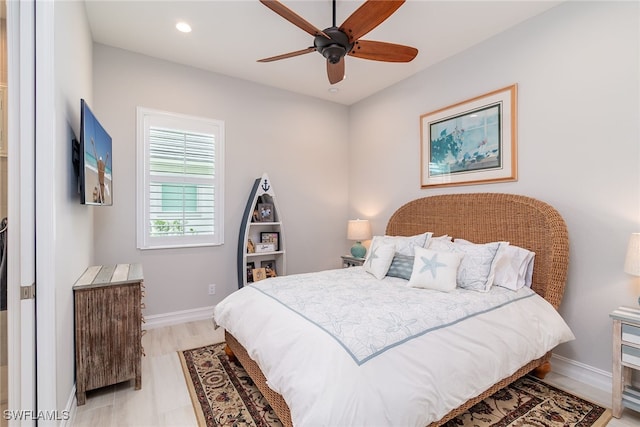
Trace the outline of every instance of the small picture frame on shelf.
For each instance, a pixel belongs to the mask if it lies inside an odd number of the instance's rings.
[[[265,268],[266,277],[275,277],[277,276],[276,265],[276,261],[274,260],[265,260],[261,261],[261,268]]]
[[[256,282],[264,279],[267,277],[266,274],[266,269],[264,268],[254,268],[252,274],[253,272],[253,281]]]
[[[281,250],[279,248],[279,239],[280,233],[278,232],[262,232],[261,231],[260,236],[261,243],[273,243],[275,246],[275,251]]]
[[[255,263],[253,262],[248,262],[246,266],[246,269],[247,283],[250,283],[254,281],[253,275],[253,271],[255,268]]]
[[[276,251],[276,247],[274,243],[257,243],[255,247],[255,253],[261,253],[274,252]]]
[[[258,203],[257,207],[258,209],[258,214],[259,222],[274,222],[274,208],[273,204],[269,203]]]

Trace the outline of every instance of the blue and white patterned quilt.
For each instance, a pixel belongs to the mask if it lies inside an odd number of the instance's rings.
[[[464,320],[534,295],[532,290],[524,288],[517,292],[495,286],[487,293],[458,289],[450,293],[407,287],[404,280],[387,277],[383,280],[378,280],[367,274],[363,274],[361,266],[300,275],[278,277],[255,283],[250,287],[272,298],[325,331],[343,347],[359,366],[394,347],[435,330],[448,327]]]

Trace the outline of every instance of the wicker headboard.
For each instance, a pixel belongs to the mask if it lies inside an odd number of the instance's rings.
[[[530,197],[512,194],[490,193],[475,193],[473,194],[461,194],[439,195],[414,200],[400,207],[391,217],[387,225],[386,235],[410,236],[430,231],[436,236],[447,234],[454,238],[461,238],[477,243],[484,243],[496,241],[506,241],[535,252],[535,256],[532,288],[558,309],[563,296],[568,265],[569,246],[566,224],[558,211],[548,204]]]

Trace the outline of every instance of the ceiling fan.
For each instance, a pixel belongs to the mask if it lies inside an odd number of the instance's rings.
[[[342,81],[345,75],[345,62],[343,58],[347,55],[364,59],[388,62],[409,62],[415,58],[418,52],[416,48],[387,42],[360,40],[360,38],[375,28],[395,12],[406,0],[385,1],[379,0],[368,0],[349,16],[340,27],[336,27],[336,0],[333,0],[333,26],[320,30],[288,8],[277,0],[259,0],[263,4],[282,17],[313,36],[314,40],[313,46],[297,51],[258,60],[258,62],[269,62],[297,56],[316,51],[322,54],[326,58],[328,80],[332,85]]]

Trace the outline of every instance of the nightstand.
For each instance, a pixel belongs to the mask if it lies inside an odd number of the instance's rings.
[[[358,266],[362,266],[365,260],[365,258],[359,258],[348,255],[343,255],[342,257],[341,255],[343,266],[343,268],[353,267]]]
[[[640,412],[640,390],[631,385],[633,369],[640,371],[640,309],[628,307],[620,307],[612,312],[610,316],[613,320],[613,359],[612,382],[613,386],[612,395],[612,415],[616,418],[620,418],[624,406]]]

